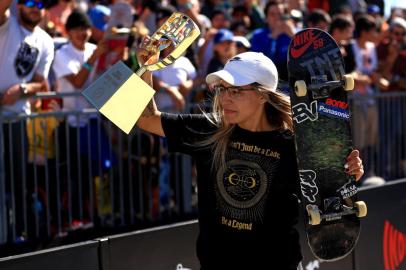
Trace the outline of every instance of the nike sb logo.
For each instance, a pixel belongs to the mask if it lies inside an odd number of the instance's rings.
[[[319,48],[323,46],[323,39],[317,40],[321,33],[320,33],[315,36],[313,35],[313,31],[311,30],[307,30],[298,35],[296,35],[293,41],[293,46],[290,50],[290,54],[291,54],[293,58],[297,58],[304,54],[304,53],[309,47],[315,43],[317,43],[315,47],[315,49]]]

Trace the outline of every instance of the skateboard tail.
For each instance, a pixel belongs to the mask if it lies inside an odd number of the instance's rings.
[[[341,260],[345,258],[350,255],[353,251],[355,247],[355,245],[351,248],[344,251],[346,252],[340,253],[341,255],[334,254],[330,254],[326,252],[322,253],[324,252],[317,251],[317,252],[311,249],[312,254],[319,260],[321,261],[328,262],[333,262]]]
[[[340,260],[351,254],[355,247],[359,237],[360,229],[357,218],[353,216],[339,222],[335,222],[331,223],[327,222],[321,225],[314,226],[309,228],[309,232],[307,238],[309,246],[314,256],[320,260],[330,262]]]

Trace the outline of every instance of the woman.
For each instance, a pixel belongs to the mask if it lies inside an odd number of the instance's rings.
[[[294,227],[298,218],[297,182],[298,177],[289,101],[285,96],[276,91],[278,76],[276,68],[272,61],[261,53],[247,52],[238,55],[228,61],[223,70],[208,75],[205,80],[214,92],[213,113],[200,115],[170,114],[162,113],[157,110],[153,100],[143,113],[137,124],[140,128],[167,138],[170,151],[176,151],[192,155],[196,161],[198,180],[199,225],[200,231],[197,243],[197,253],[202,270],[215,269],[302,269],[300,263],[302,257],[299,244],[298,234]],[[354,175],[358,179],[363,175],[362,163],[356,150],[348,156],[348,173]],[[151,56],[144,48],[150,39],[145,39],[138,52],[139,61],[143,62]],[[145,73],[142,78],[151,85],[151,73]]]

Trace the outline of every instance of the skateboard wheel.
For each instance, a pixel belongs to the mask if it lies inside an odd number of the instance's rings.
[[[354,89],[354,77],[351,75],[347,74],[343,76],[344,82],[345,80],[344,88],[346,91],[350,91]]]
[[[317,206],[307,206],[306,209],[308,214],[309,220],[309,224],[314,225],[316,225],[320,224],[321,220],[320,213]]]
[[[367,207],[364,201],[358,201],[356,202],[355,203],[355,208],[357,209],[357,213],[356,216],[359,217],[365,217],[367,214]]]
[[[306,95],[307,91],[307,89],[306,82],[302,80],[298,80],[300,81],[296,81],[294,86],[296,95],[299,97],[302,97]]]

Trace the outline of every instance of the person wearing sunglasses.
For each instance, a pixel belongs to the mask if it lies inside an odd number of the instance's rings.
[[[2,75],[0,80],[1,104],[5,105],[5,111],[20,112],[26,112],[29,106],[26,99],[21,99],[22,95],[31,94],[41,91],[48,91],[48,86],[46,80],[53,57],[53,41],[49,35],[38,26],[43,17],[44,5],[43,1],[37,0],[18,0],[17,9],[17,16],[8,16],[8,10],[13,0],[4,0],[0,2],[0,46],[2,49],[0,52],[0,72]]]
[[[245,52],[235,56],[228,61],[222,70],[206,75],[206,82],[213,93],[212,104],[212,111],[199,114],[170,114],[158,111],[153,99],[144,111],[137,123],[138,128],[167,138],[169,151],[190,154],[195,160],[197,170],[199,221],[199,235],[197,241],[197,255],[200,261],[201,270],[222,269],[276,269],[291,270],[302,269],[300,262],[302,258],[298,233],[294,227],[298,219],[298,210],[299,180],[293,136],[291,110],[288,97],[277,90],[278,72],[273,62],[261,52]],[[359,180],[364,173],[358,150],[353,150],[348,157],[347,173],[353,175]],[[139,62],[143,63],[152,56],[146,49],[148,40],[141,44],[138,53]],[[152,86],[151,72],[145,72],[141,78]]]
[[[39,0],[18,0],[16,15],[9,15],[9,9],[13,0],[0,0],[0,103],[3,115],[29,114],[31,110],[31,105],[27,96],[42,91],[48,91],[47,79],[54,53],[53,41],[49,35],[38,26],[44,15],[44,2]],[[18,241],[24,239],[27,233],[23,231],[25,226],[24,221],[24,209],[30,209],[29,205],[23,206],[23,196],[26,192],[23,188],[23,174],[27,169],[22,153],[27,156],[28,149],[23,145],[28,145],[27,140],[26,125],[14,119],[10,124],[3,124],[4,153],[9,157],[12,152],[11,158],[0,157],[5,160],[5,185],[8,193],[11,189],[11,181],[14,185],[14,196],[16,204],[13,214],[16,218],[9,221],[15,230],[14,240]],[[13,166],[9,165],[13,159]]]

